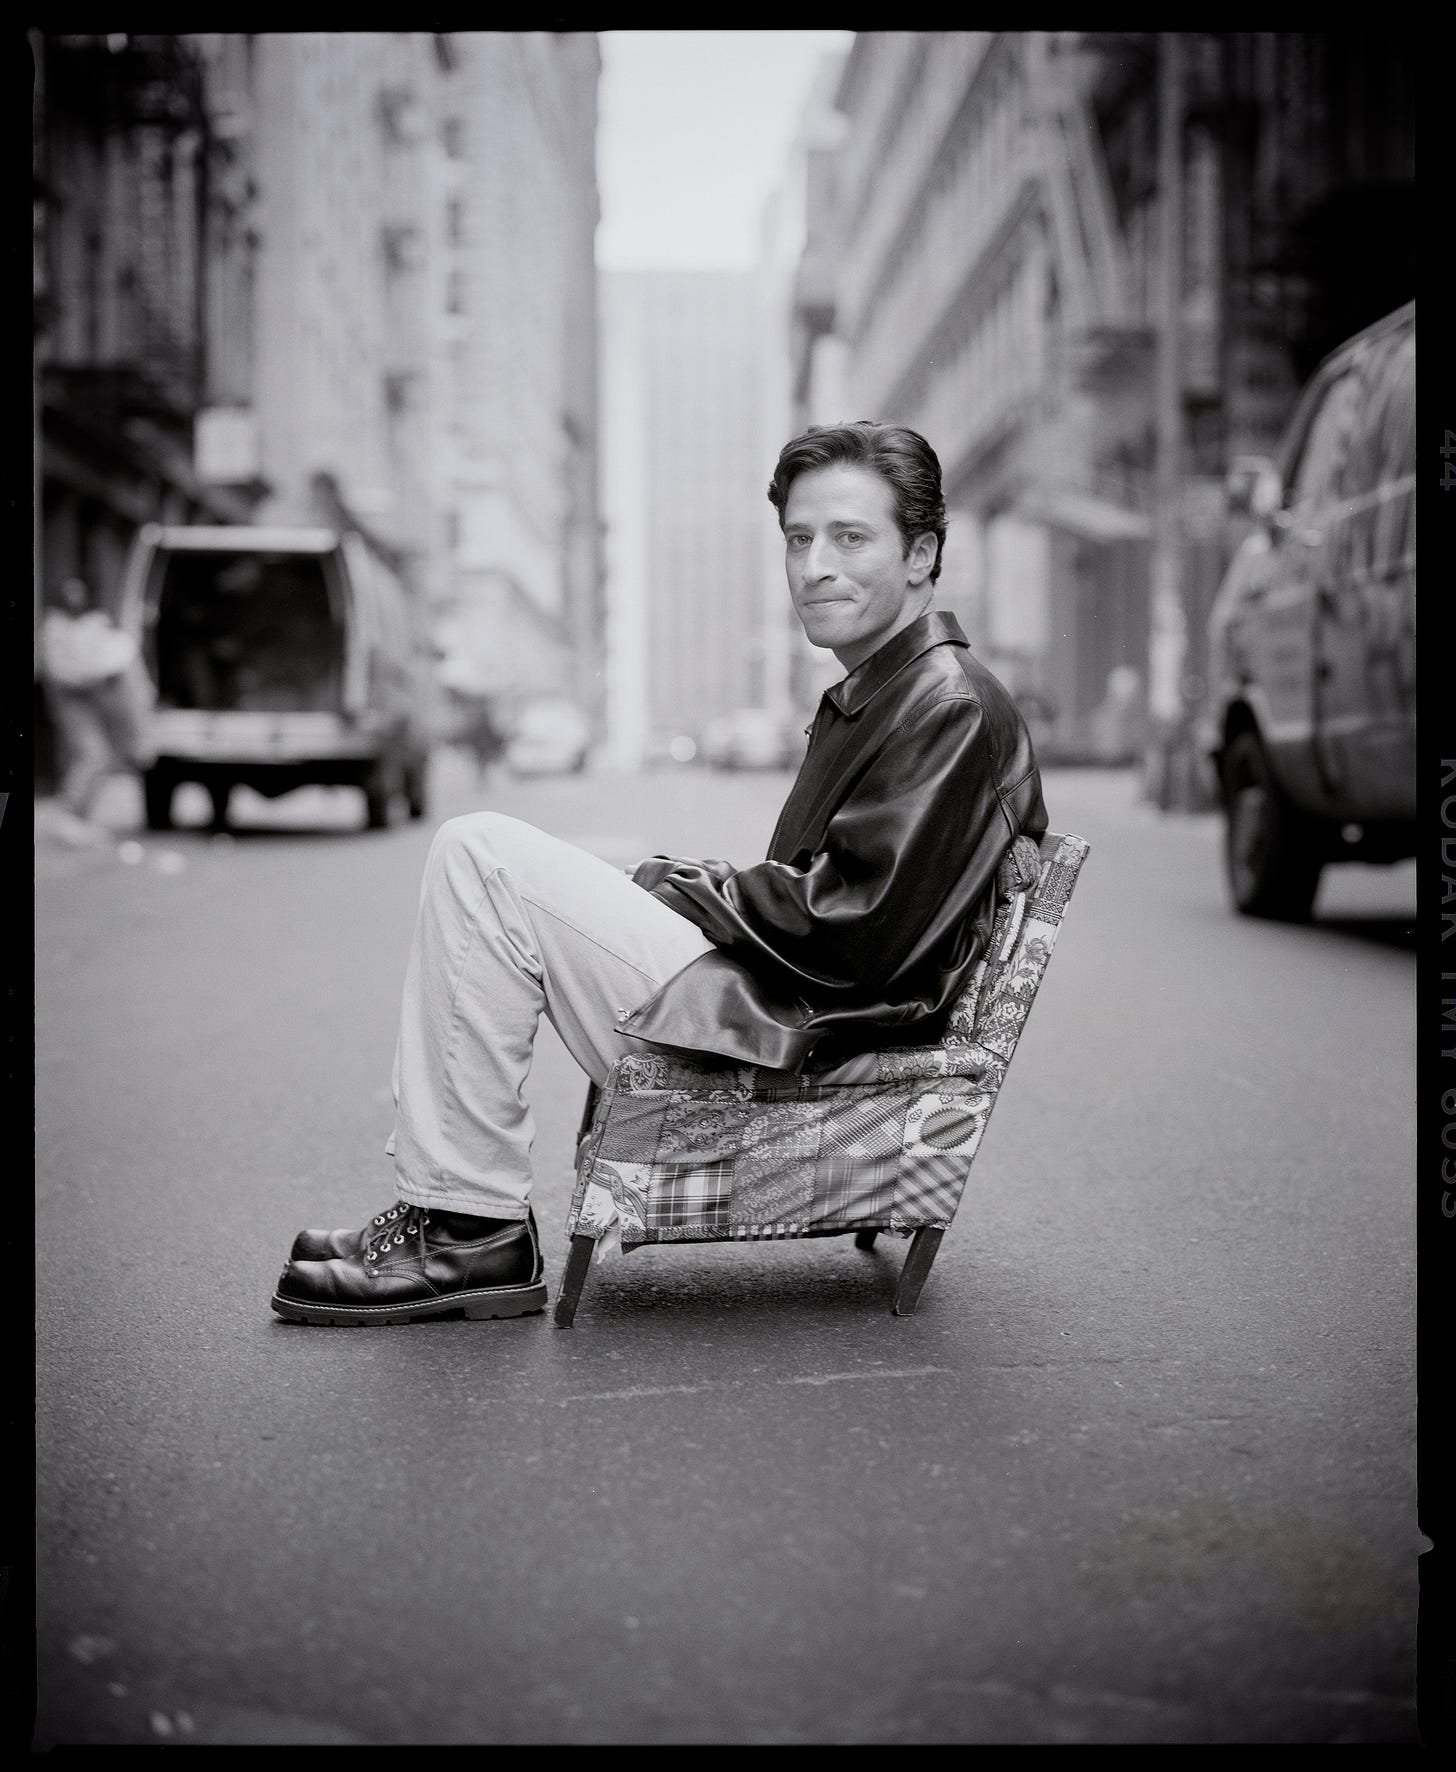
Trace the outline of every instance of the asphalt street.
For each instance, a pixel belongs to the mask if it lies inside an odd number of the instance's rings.
[[[963,1200],[915,1317],[889,1314],[899,1240],[649,1248],[595,1267],[573,1330],[548,1318],[351,1330],[283,1325],[267,1301],[296,1228],[361,1222],[391,1200],[388,1074],[423,852],[440,817],[492,804],[624,863],[652,850],[760,858],[789,778],[680,769],[645,776],[476,781],[447,753],[427,821],[366,833],[355,794],[320,791],[269,804],[239,792],[231,836],[210,836],[201,799],[178,798],[193,827],[89,849],[63,847],[37,819],[36,1139],[39,1710],[34,1743],[1413,1743],[1417,1531],[1414,1500],[1413,869],[1331,870],[1309,927],[1249,923],[1227,909],[1212,815],[1158,815],[1123,771],[1049,771],[1051,824],[1089,838],[1093,851]],[[555,1294],[583,1081],[548,1028],[529,1085],[539,1124],[536,1205]]]

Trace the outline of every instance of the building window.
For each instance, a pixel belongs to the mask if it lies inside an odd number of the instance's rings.
[[[448,245],[458,247],[463,243],[464,229],[463,203],[459,197],[450,197],[446,207],[446,233]]]
[[[462,117],[451,116],[444,119],[442,126],[442,139],[446,154],[449,158],[457,160],[464,158],[464,123]]]

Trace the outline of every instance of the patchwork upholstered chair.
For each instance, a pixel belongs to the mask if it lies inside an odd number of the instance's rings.
[[[601,1090],[590,1088],[578,1143],[576,1184],[566,1226],[571,1245],[554,1315],[557,1326],[571,1326],[593,1253],[651,1243],[765,1239],[854,1233],[859,1249],[870,1248],[881,1230],[912,1237],[892,1308],[898,1316],[913,1313],[943,1234],[953,1218],[1090,845],[1077,836],[1049,833],[1039,841],[1019,837],[1000,868],[992,938],[937,1045],[860,1053],[827,1069],[796,1074],[648,1048],[617,1061]]]

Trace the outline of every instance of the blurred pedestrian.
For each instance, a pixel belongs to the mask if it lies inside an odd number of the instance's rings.
[[[93,821],[96,800],[106,777],[115,772],[144,770],[152,760],[150,729],[151,689],[134,637],[119,628],[105,610],[96,605],[86,580],[74,576],[64,579],[44,617],[40,637],[41,666],[52,717],[60,742],[62,773],[58,794],[66,835],[77,840],[97,838],[102,834]]]
[[[506,746],[506,736],[497,719],[491,698],[478,695],[465,701],[459,729],[460,739],[474,760],[477,778],[482,778],[503,753]]]
[[[388,1324],[464,1311],[469,1318],[518,1317],[545,1306],[542,1256],[530,1204],[532,1121],[523,1088],[543,1012],[596,1085],[637,1041],[791,1071],[890,1039],[899,1045],[936,1041],[991,934],[997,870],[1018,835],[1039,836],[1048,824],[1031,738],[1011,696],[974,656],[953,614],[930,608],[947,528],[939,462],[924,437],[901,427],[862,423],[812,429],[783,448],[769,490],[784,538],[789,595],[810,643],[832,651],[847,676],[827,691],[765,861],[738,870],[724,860],[650,856],[631,876],[521,820],[483,811],[442,824],[429,852],[405,984],[394,1071],[396,1201],[360,1229],[299,1232],[271,1303],[291,1321],[344,1325]]]

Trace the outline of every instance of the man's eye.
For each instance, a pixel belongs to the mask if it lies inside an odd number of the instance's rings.
[[[858,545],[864,538],[861,532],[853,531],[841,532],[839,539],[842,542],[849,545]]]
[[[801,547],[807,545],[808,537],[798,534],[787,537],[787,545],[791,548]]]

